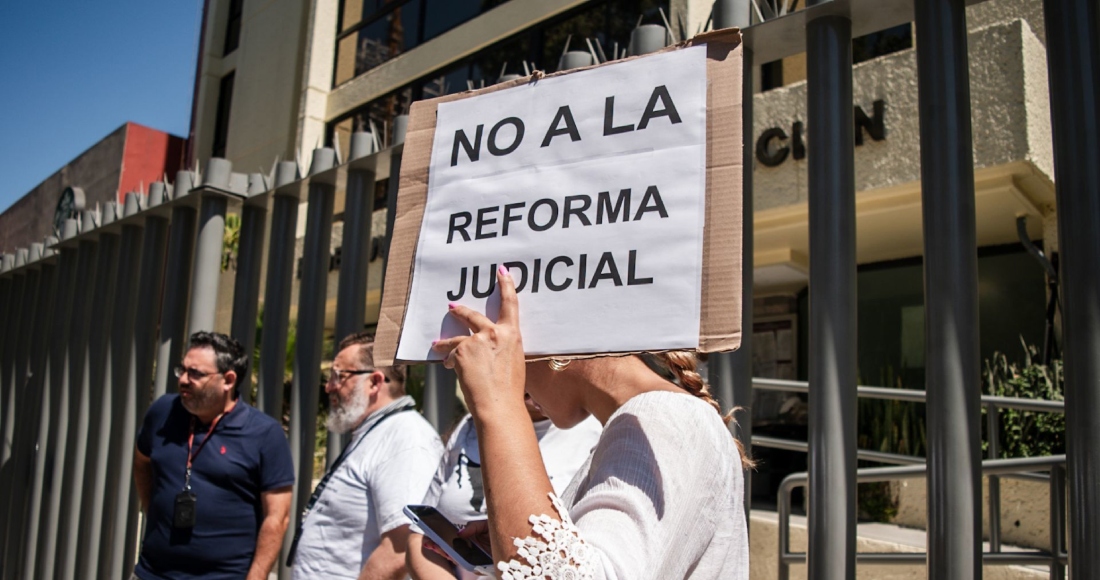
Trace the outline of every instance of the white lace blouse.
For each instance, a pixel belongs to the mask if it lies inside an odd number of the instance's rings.
[[[611,416],[592,455],[560,499],[550,496],[558,513],[532,515],[533,536],[515,540],[520,558],[498,565],[504,580],[645,579],[748,579],[749,564],[747,525],[743,507],[743,479],[738,452],[731,435],[713,408],[689,394],[651,392],[633,397]]]

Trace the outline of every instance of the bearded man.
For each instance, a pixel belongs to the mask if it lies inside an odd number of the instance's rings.
[[[286,529],[295,474],[289,445],[280,423],[239,399],[238,380],[247,368],[248,356],[239,342],[221,333],[199,332],[192,335],[184,360],[174,368],[179,393],[161,396],[147,411],[136,444],[133,474],[137,492],[146,517],[146,529],[139,561],[132,577],[143,580],[166,579],[266,579],[276,561]]]
[[[399,579],[406,577],[405,558],[409,527],[402,510],[405,505],[419,503],[431,482],[443,453],[442,442],[432,426],[416,411],[413,399],[405,393],[406,366],[375,367],[373,356],[373,336],[361,332],[340,342],[325,388],[330,400],[329,430],[339,433],[350,433],[347,445],[315,489],[295,537],[288,559],[295,580],[318,579]]]

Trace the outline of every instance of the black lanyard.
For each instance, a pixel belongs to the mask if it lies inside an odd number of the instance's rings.
[[[304,521],[321,496],[329,481],[343,462],[366,437],[386,419],[401,412],[409,411],[415,408],[415,403],[409,403],[391,410],[382,415],[379,419],[366,429],[362,435],[353,442],[345,447],[314,490],[306,507],[303,511],[299,520],[293,541],[288,552],[286,566],[292,566],[296,553],[297,547],[304,529]]]

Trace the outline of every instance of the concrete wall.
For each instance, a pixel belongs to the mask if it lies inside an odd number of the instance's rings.
[[[25,195],[0,215],[0,252],[13,253],[15,249],[28,246],[34,242],[41,242],[47,236],[53,234],[53,221],[56,207],[63,191],[70,186],[81,187],[85,192],[87,208],[93,208],[98,204],[116,200],[122,168],[127,126],[123,125],[78,156]]]
[[[212,151],[220,83],[225,74],[235,73],[234,90],[230,112],[226,158],[234,163],[234,170],[242,172],[270,171],[276,158],[287,160],[296,158],[299,127],[299,103],[303,85],[304,65],[307,54],[305,43],[313,7],[336,1],[324,0],[318,3],[308,0],[251,0],[244,2],[239,47],[231,53],[223,55],[229,4],[229,0],[211,0],[207,12],[195,108],[193,153],[200,167],[204,166]],[[329,28],[335,30],[334,19]]]

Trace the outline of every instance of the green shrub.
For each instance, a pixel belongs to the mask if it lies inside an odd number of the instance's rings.
[[[1023,344],[1025,356],[1022,366],[1012,362],[1002,353],[996,352],[992,359],[985,361],[982,377],[982,392],[989,395],[1059,401],[1064,399],[1063,365],[1061,360],[1053,360],[1049,367],[1036,361],[1037,348]],[[1000,421],[999,458],[1013,458],[1065,454],[1065,415],[1061,413],[1038,412],[1009,409],[999,409]],[[983,451],[988,451],[988,439],[983,444]],[[983,417],[988,410],[983,408]]]

